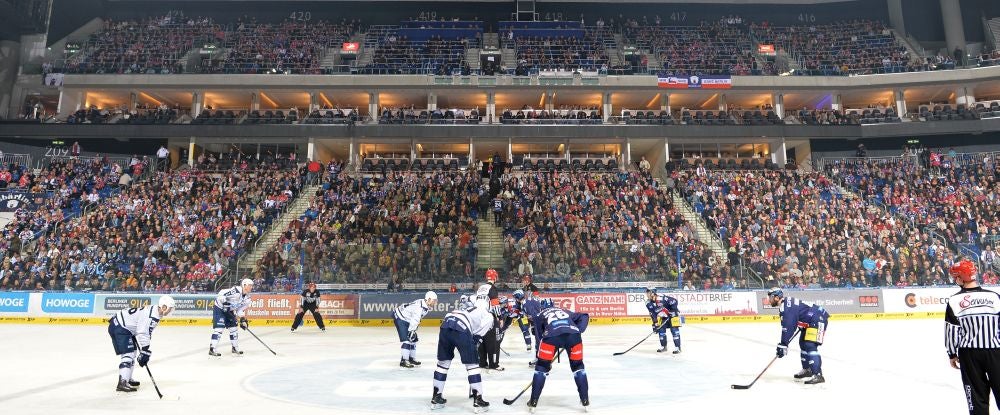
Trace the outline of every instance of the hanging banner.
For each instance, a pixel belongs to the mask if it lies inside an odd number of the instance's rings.
[[[732,86],[732,78],[728,75],[707,75],[701,76],[695,75],[678,77],[674,76],[658,77],[658,87],[669,89],[730,89]]]
[[[776,50],[774,45],[766,44],[758,44],[758,54],[762,55],[771,56],[776,56]]]

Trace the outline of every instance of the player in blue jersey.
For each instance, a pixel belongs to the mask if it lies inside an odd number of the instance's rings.
[[[523,304],[526,298],[525,294],[523,290],[516,290],[513,294],[510,300],[510,305],[511,309],[510,316],[513,320],[516,320],[525,342],[527,352],[532,350],[532,342],[529,328],[531,325],[531,321],[529,317],[526,324],[525,320],[526,314],[523,309]]]
[[[569,352],[570,366],[574,376],[581,403],[585,409],[589,406],[588,381],[583,360],[583,346],[581,334],[585,331],[589,322],[589,315],[585,313],[577,313],[554,306],[552,299],[547,298],[540,301],[542,310],[534,319],[536,331],[542,339],[538,349],[538,359],[536,364],[528,406],[530,411],[534,412],[557,350],[565,350]]]
[[[482,341],[482,336],[486,334],[492,329],[495,320],[486,307],[481,307],[466,299],[461,303],[457,309],[446,315],[442,322],[439,336],[437,356],[438,360],[437,365],[433,378],[433,392],[430,409],[442,409],[447,401],[442,395],[447,378],[447,374],[457,349],[462,363],[466,367],[471,391],[470,395],[476,413],[488,410],[489,403],[482,399],[482,386],[481,371],[478,362],[477,344]]]
[[[534,339],[534,346],[537,351],[541,339],[534,323],[534,318],[539,315],[542,310],[540,301],[537,297],[528,295],[521,304],[521,310],[527,318],[530,332]],[[532,367],[537,363],[537,354],[530,363],[529,361],[529,366]]]
[[[679,329],[680,323],[680,313],[678,307],[678,302],[676,298],[666,295],[659,296],[654,288],[647,288],[646,292],[647,300],[646,306],[650,314],[652,321],[652,328],[654,332],[658,333],[661,348],[656,351],[660,353],[668,351],[666,331],[669,329],[672,335],[674,345],[676,349],[672,354],[677,354],[681,353],[681,341]]]
[[[782,328],[781,340],[777,347],[776,355],[780,358],[786,355],[789,342],[798,330],[803,330],[799,340],[802,370],[793,376],[797,379],[809,378],[804,384],[817,384],[825,382],[821,367],[822,361],[818,349],[823,342],[830,314],[822,307],[807,303],[792,297],[785,297],[781,288],[773,288],[767,292],[769,303],[772,307],[779,307],[779,312]]]

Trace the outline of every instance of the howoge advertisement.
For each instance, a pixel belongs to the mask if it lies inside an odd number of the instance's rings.
[[[752,292],[707,292],[682,291],[678,292],[660,292],[661,295],[665,294],[678,299],[680,313],[684,315],[716,315],[723,316],[756,315],[758,311],[756,295]],[[644,292],[627,293],[627,311],[629,316],[644,316],[649,314],[646,306],[647,299]]]
[[[879,313],[886,311],[881,298],[881,290],[875,289],[858,289],[854,290],[788,290],[784,292],[786,296],[797,298],[807,303],[811,303],[822,307],[832,314]],[[778,308],[768,305],[766,291],[757,291],[756,294],[761,314],[778,314]]]

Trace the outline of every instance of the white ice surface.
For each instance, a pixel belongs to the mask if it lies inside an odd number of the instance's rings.
[[[429,414],[438,327],[422,326],[416,357],[425,364],[415,370],[401,370],[394,328],[329,328],[324,334],[311,325],[291,334],[286,328],[259,327],[254,331],[280,354],[273,356],[250,335],[240,332],[245,357],[230,356],[228,338],[220,342],[221,358],[207,356],[210,327],[161,326],[154,333],[150,368],[167,399],[158,401],[145,369],[136,367],[135,379],[143,383],[136,394],[115,393],[118,361],[104,326],[0,325],[0,414],[115,414],[148,415],[224,413],[255,414],[303,413],[344,414]],[[749,390],[731,390],[730,384],[748,384],[773,357],[779,329],[776,323],[690,325],[682,328],[683,355],[655,354],[658,343],[655,335],[625,356],[612,357],[612,353],[625,350],[647,334],[648,325],[592,326],[584,335],[584,358],[590,382],[591,413],[754,414],[789,412],[815,414],[965,414],[959,371],[949,368],[943,349],[943,323],[937,320],[893,321],[833,321],[821,348],[827,384],[807,387],[790,376],[800,369],[797,345]],[[491,403],[490,413],[526,413],[527,394],[512,406],[504,406],[501,399],[512,397],[531,381],[532,371],[519,331],[515,325],[502,346],[513,356],[500,358],[507,371],[484,373],[485,398]],[[538,414],[582,413],[566,357],[554,366],[540,400]],[[451,368],[445,394],[449,404],[434,414],[472,413],[465,373],[457,358]]]

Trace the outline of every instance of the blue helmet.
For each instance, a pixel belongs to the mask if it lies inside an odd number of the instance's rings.
[[[540,305],[542,309],[545,309],[554,307],[554,303],[552,299],[550,298],[545,298],[540,301]]]
[[[646,290],[647,295],[648,293],[657,294],[656,289],[655,287],[648,287]]]
[[[769,290],[768,289],[767,295],[768,297],[775,296],[780,298],[784,298],[783,292],[781,288],[776,287]]]
[[[519,300],[519,301],[524,299],[525,296],[523,290],[519,290],[516,290],[512,295],[514,299]]]

